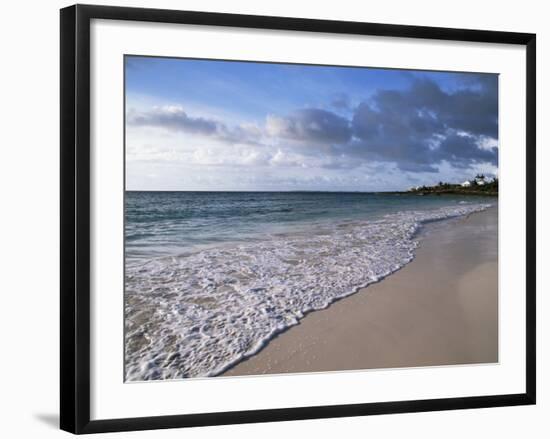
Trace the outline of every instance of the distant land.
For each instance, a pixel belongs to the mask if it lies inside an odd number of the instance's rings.
[[[479,174],[471,180],[470,180],[457,184],[441,182],[434,186],[419,186],[411,188],[405,192],[397,192],[400,193],[410,193],[420,195],[471,195],[494,196],[498,196],[498,178],[486,178],[483,174]]]

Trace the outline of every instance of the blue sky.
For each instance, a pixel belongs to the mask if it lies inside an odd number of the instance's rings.
[[[498,151],[498,80],[496,75],[435,72],[348,67],[319,66],[141,57],[126,57],[126,162],[127,190],[331,190],[370,191],[406,189],[411,186],[447,181],[462,181],[477,173],[496,174]]]

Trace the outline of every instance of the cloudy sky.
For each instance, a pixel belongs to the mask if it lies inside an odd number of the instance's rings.
[[[457,182],[472,178],[478,172],[496,175],[498,162],[498,79],[497,75],[296,65],[138,57],[126,57],[126,189],[131,190],[307,190],[358,191],[402,190],[414,186],[442,181]]]

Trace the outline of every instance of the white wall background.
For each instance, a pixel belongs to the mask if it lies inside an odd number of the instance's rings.
[[[59,28],[58,9],[71,2],[47,1],[10,2],[3,5],[1,17],[0,127],[0,307],[0,435],[7,438],[28,437],[60,437],[67,434],[57,430],[58,408],[58,239],[59,183],[58,120]],[[550,383],[544,370],[548,368],[550,326],[543,317],[550,309],[544,294],[550,287],[548,271],[550,256],[542,249],[550,246],[550,233],[541,226],[550,221],[550,211],[545,199],[550,186],[550,174],[542,174],[550,162],[550,156],[544,145],[550,140],[548,127],[550,92],[546,78],[550,77],[550,27],[548,23],[550,8],[545,8],[545,2],[532,0],[517,2],[466,0],[447,2],[427,0],[387,0],[369,3],[352,0],[325,3],[290,0],[263,2],[248,0],[171,0],[145,1],[104,0],[96,3],[105,4],[287,16],[529,32],[537,32],[538,54],[538,296],[539,402],[536,406],[324,420],[128,433],[104,435],[111,437],[170,438],[185,435],[189,438],[252,437],[364,437],[409,438],[522,437],[543,438],[549,436]]]

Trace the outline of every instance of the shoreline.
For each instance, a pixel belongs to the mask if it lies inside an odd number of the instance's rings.
[[[328,308],[310,313],[294,326],[276,336],[256,354],[243,360],[220,375],[227,376],[291,373],[460,364],[493,363],[498,361],[498,204],[482,212],[473,213],[467,216],[424,225],[419,233],[419,245],[411,262],[387,277],[331,304]]]

